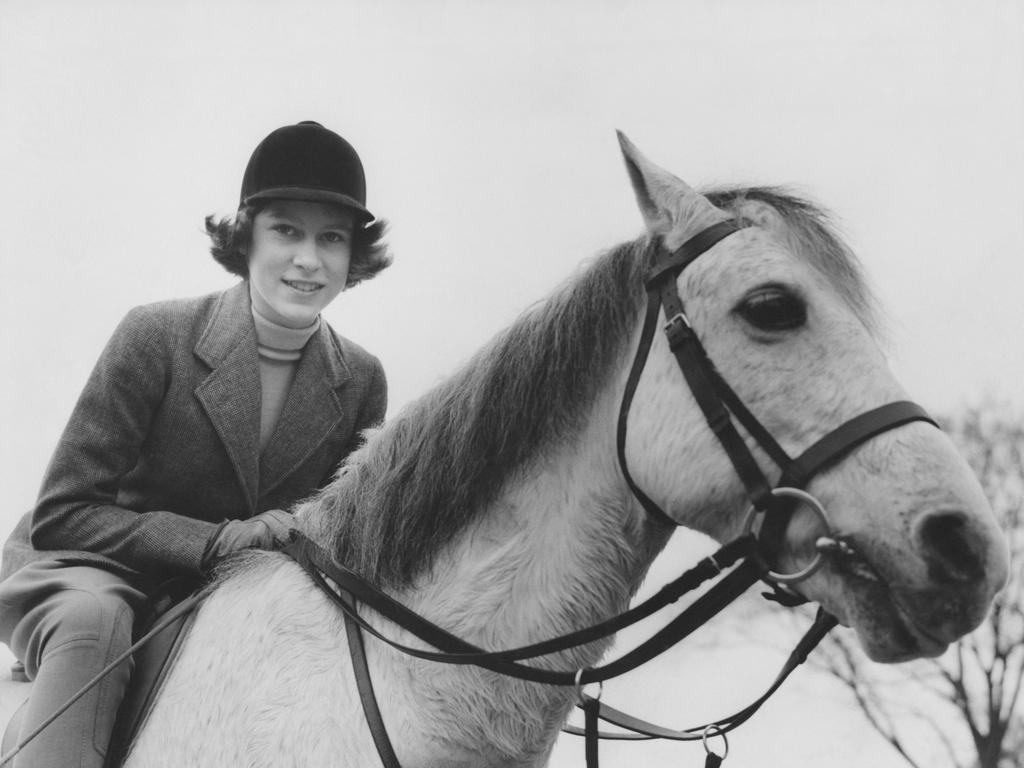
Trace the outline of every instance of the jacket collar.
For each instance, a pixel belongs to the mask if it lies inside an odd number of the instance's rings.
[[[249,284],[246,280],[222,293],[195,348],[195,353],[212,368],[216,368],[243,347],[256,346],[256,334],[252,314]],[[343,353],[327,323],[322,321],[307,345],[307,349],[318,349],[322,371],[331,387],[338,387],[345,383],[352,375]]]
[[[215,369],[234,354],[238,353],[240,347],[251,346],[255,350],[256,339],[254,323],[252,319],[248,281],[243,281],[219,295],[206,326],[195,347],[195,352],[206,364]]]
[[[340,347],[325,321],[306,345],[276,430],[262,456],[258,453],[261,398],[259,362],[255,327],[252,319],[248,280],[220,294],[194,353],[212,369],[195,391],[229,455],[252,512],[259,511],[260,498],[278,486],[327,438],[343,415],[342,402],[337,391],[352,375]]]

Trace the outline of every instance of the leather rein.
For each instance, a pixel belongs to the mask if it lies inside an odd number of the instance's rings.
[[[353,667],[363,707],[379,755],[385,768],[401,768],[390,741],[375,695],[363,644],[363,632],[412,657],[447,664],[472,665],[505,675],[542,684],[573,687],[585,721],[584,729],[568,725],[565,731],[585,736],[587,768],[598,768],[598,739],[666,739],[704,742],[708,766],[718,766],[726,755],[712,751],[708,738],[722,737],[752,716],[838,621],[822,609],[763,696],[735,714],[693,728],[674,730],[643,721],[605,705],[584,691],[585,686],[618,677],[651,660],[703,625],[760,579],[776,589],[775,599],[790,606],[804,601],[787,586],[809,577],[821,564],[825,551],[854,552],[850,543],[838,539],[821,503],[802,489],[811,478],[878,434],[914,421],[936,422],[918,405],[905,401],[892,402],[854,417],[826,435],[794,459],[787,454],[718,373],[690,324],[677,290],[677,278],[688,265],[719,242],[744,227],[732,219],[707,227],[670,254],[663,251],[646,279],[647,305],[641,336],[624,391],[618,419],[616,441],[620,469],[630,489],[648,515],[663,524],[679,525],[638,487],[628,469],[625,447],[629,410],[649,353],[659,316],[664,313],[666,338],[691,392],[743,484],[751,504],[743,533],[641,603],[599,624],[538,643],[501,651],[486,651],[455,636],[387,596],[357,574],[335,563],[329,554],[302,535],[284,549],[343,613]],[[720,580],[647,640],[605,665],[575,670],[551,670],[521,662],[580,646],[619,632],[671,604],[706,581],[719,576]],[[808,506],[829,533],[817,539],[815,559],[795,573],[783,574],[772,569],[791,515],[800,506]],[[357,604],[361,602],[436,650],[410,647],[388,639],[359,615]],[[736,419],[783,472],[775,486],[766,477],[732,420]],[[601,720],[625,730],[608,733],[597,730]],[[756,518],[763,518],[757,536],[753,530]]]

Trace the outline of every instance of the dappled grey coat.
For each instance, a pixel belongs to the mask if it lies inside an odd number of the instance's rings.
[[[326,483],[341,460],[359,444],[361,431],[382,421],[386,406],[386,381],[378,359],[323,324],[306,345],[276,430],[261,456],[259,451],[260,393],[258,352],[247,281],[227,291],[195,299],[166,301],[132,309],[115,331],[88,380],[46,472],[36,509],[21,521],[4,547],[2,577],[33,560],[77,552],[75,559],[163,577],[198,573],[204,550],[223,519],[248,517],[271,508],[285,508]]]

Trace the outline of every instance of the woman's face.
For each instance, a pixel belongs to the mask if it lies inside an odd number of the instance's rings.
[[[254,308],[267,319],[286,327],[303,328],[313,323],[318,315],[345,287],[349,271],[354,217],[343,207],[326,203],[285,200],[273,200],[254,218],[251,245],[247,254],[251,296]]]

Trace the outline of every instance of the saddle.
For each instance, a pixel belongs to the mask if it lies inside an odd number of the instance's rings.
[[[133,654],[135,666],[126,694],[118,711],[104,768],[121,768],[139,732],[150,714],[170,670],[173,666],[196,615],[195,609],[204,595],[183,596],[172,592],[152,599],[150,617],[145,623],[140,636],[148,633],[167,616],[176,611],[176,615]],[[0,746],[0,753],[5,755],[15,748],[21,737],[22,721],[28,699],[16,711],[7,725]]]

